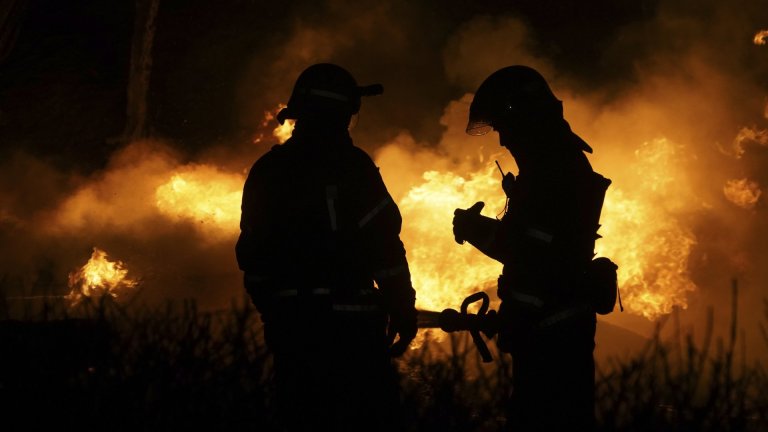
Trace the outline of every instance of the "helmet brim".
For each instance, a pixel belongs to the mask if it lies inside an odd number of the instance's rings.
[[[493,130],[493,128],[490,121],[484,120],[471,120],[468,124],[465,131],[468,135],[475,136],[480,136],[485,135]]]
[[[290,109],[287,107],[282,109],[281,109],[276,116],[276,120],[278,121],[280,125],[284,124],[285,120],[290,119],[295,119],[296,117],[295,113]]]

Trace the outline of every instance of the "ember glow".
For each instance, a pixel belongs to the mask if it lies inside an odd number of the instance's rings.
[[[728,180],[723,189],[723,193],[728,200],[738,206],[745,209],[753,209],[757,203],[762,193],[761,189],[757,183],[748,179],[744,178],[740,179]]]
[[[754,43],[757,45],[766,45],[768,40],[768,30],[760,30],[754,37]]]
[[[155,200],[158,210],[167,217],[195,222],[204,231],[216,234],[232,235],[238,232],[239,224],[240,208],[244,178],[240,175],[222,172],[216,168],[208,165],[189,165],[174,173],[168,181],[157,188],[155,192]]]
[[[104,296],[117,298],[121,292],[132,289],[139,285],[137,281],[128,277],[128,271],[122,261],[111,261],[107,259],[107,253],[95,246],[88,262],[79,269],[69,273],[69,287],[71,291],[66,297],[72,305],[78,304],[86,298],[98,298]]]

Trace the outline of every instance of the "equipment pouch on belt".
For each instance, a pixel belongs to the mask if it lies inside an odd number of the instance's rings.
[[[596,313],[604,315],[612,312],[615,306],[618,297],[619,304],[622,310],[620,295],[618,292],[617,273],[618,266],[609,259],[604,257],[599,257],[590,262],[585,273],[584,282],[584,288],[588,296],[591,306]]]

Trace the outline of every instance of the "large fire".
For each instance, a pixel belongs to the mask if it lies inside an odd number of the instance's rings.
[[[403,215],[402,239],[406,246],[413,284],[417,291],[418,307],[428,310],[441,310],[448,307],[457,308],[465,297],[474,292],[492,287],[501,270],[501,264],[486,257],[468,244],[461,246],[454,241],[452,230],[453,211],[457,208],[466,208],[478,201],[486,202],[484,212],[494,216],[502,211],[505,199],[500,189],[499,174],[493,165],[471,175],[467,179],[450,172],[427,171],[423,175],[424,183],[413,187],[400,202],[400,208]]]
[[[624,305],[628,310],[652,319],[672,311],[674,307],[687,308],[687,295],[696,288],[687,271],[688,259],[696,240],[692,233],[674,217],[674,213],[681,204],[684,187],[678,185],[688,182],[681,175],[675,163],[676,147],[672,142],[662,138],[643,144],[635,153],[636,158],[633,169],[640,179],[632,184],[624,184],[615,181],[608,191],[601,219],[602,226],[599,232],[604,238],[597,241],[596,255],[609,257],[619,265],[619,284]]]
[[[674,166],[670,164],[674,146],[665,139],[643,144],[637,152],[637,170],[642,170],[646,182],[632,185],[631,193],[622,183],[612,185],[607,196],[602,214],[600,234],[605,238],[598,241],[596,251],[599,256],[607,256],[619,265],[619,279],[623,300],[627,310],[651,319],[670,312],[675,306],[686,307],[688,292],[696,289],[687,272],[688,257],[695,242],[694,236],[672,217],[658,217],[658,202],[674,182]],[[503,208],[504,196],[500,186],[500,174],[490,162],[487,167],[469,175],[466,179],[450,172],[427,171],[423,176],[424,182],[408,191],[400,203],[404,221],[402,235],[408,254],[419,307],[432,310],[458,306],[463,298],[475,291],[493,289],[502,266],[469,246],[459,246],[454,242],[451,221],[454,209],[467,207],[478,201],[485,201],[487,216],[496,216]]]
[[[597,255],[610,257],[618,264],[621,293],[627,310],[651,319],[670,312],[675,307],[687,307],[687,294],[696,288],[687,272],[688,258],[696,239],[678,220],[669,206],[680,202],[680,186],[687,183],[675,161],[676,145],[663,138],[642,144],[636,152],[632,169],[620,172],[608,192],[602,215],[601,239],[597,242]],[[455,208],[467,208],[477,201],[485,201],[484,214],[492,217],[501,215],[505,202],[496,165],[486,158],[485,167],[461,176],[449,169],[423,171],[421,178],[395,197],[403,216],[402,238],[406,247],[419,309],[437,310],[458,306],[467,295],[479,290],[495,291],[495,281],[501,270],[501,264],[486,257],[468,245],[457,245],[453,238],[451,222]],[[237,234],[244,176],[224,173],[208,165],[189,165],[175,171],[167,182],[156,189],[155,198],[158,211],[169,217],[199,222],[199,226],[226,238]],[[747,186],[743,191],[750,192],[756,201],[757,193]],[[398,168],[387,167],[396,173]]]
[[[172,174],[169,180],[157,188],[155,194],[156,206],[161,213],[172,218],[181,219],[194,222],[205,231],[231,235],[238,232],[239,226],[240,207],[242,195],[243,176],[221,172],[217,168],[207,165],[191,165],[183,168]]]
[[[69,287],[71,291],[66,297],[72,305],[78,304],[86,298],[98,298],[104,296],[116,298],[121,291],[133,289],[138,285],[138,281],[128,277],[128,271],[122,261],[111,261],[107,259],[107,253],[94,246],[91,257],[85,265],[69,274]]]

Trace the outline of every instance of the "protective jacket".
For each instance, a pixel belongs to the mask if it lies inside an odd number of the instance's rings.
[[[297,129],[285,144],[275,146],[254,164],[244,186],[242,206],[241,233],[236,249],[239,266],[244,271],[245,285],[262,317],[267,332],[281,331],[293,324],[305,333],[326,322],[344,317],[358,321],[373,320],[380,324],[386,314],[395,315],[414,310],[415,293],[412,287],[404,247],[399,238],[401,215],[385,186],[376,166],[364,151],[354,146],[347,132],[336,134],[307,134]]]
[[[524,167],[508,191],[508,211],[500,221],[490,221],[496,224],[485,244],[477,245],[483,252],[505,264],[500,277],[498,295],[502,301],[499,312],[499,349],[513,354],[514,391],[510,400],[509,423],[512,430],[591,430],[594,424],[594,365],[593,354],[596,317],[590,305],[589,293],[584,283],[586,271],[594,256],[594,248],[605,191],[610,181],[593,171],[581,148],[570,141],[575,136],[564,126],[561,136],[553,136],[557,150]]]
[[[515,336],[533,336],[542,328],[576,316],[593,316],[589,287],[585,286],[585,277],[588,266],[594,257],[594,249],[604,195],[610,181],[593,171],[586,157],[578,146],[568,141],[576,138],[564,123],[561,135],[553,136],[559,149],[522,168],[518,177],[505,188],[508,198],[508,210],[500,221],[476,215],[474,225],[479,229],[467,239],[485,254],[505,264],[500,278],[498,295],[502,302],[502,317],[515,321],[502,324],[502,328],[513,329]],[[510,335],[502,332],[500,341],[505,349],[514,348],[505,345],[505,337]]]

